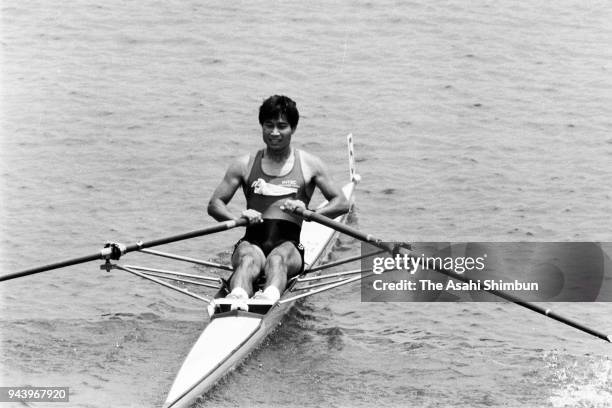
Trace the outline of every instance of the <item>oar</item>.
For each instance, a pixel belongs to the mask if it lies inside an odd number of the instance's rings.
[[[368,243],[390,252],[394,252],[397,247],[356,229],[340,223],[312,211],[297,207],[292,212],[309,221],[314,221],[352,237]],[[485,290],[488,292],[509,301],[577,329],[604,340],[612,343],[612,335],[608,335],[558,314],[550,309],[544,308],[540,306],[523,300],[518,297],[502,291],[494,290]],[[470,279],[451,270],[437,267],[433,265],[427,264],[428,268],[436,271],[452,278],[465,282],[470,282]]]
[[[211,234],[242,226],[246,226],[249,222],[245,217],[240,219],[226,221],[198,230],[145,242],[136,243],[122,248],[122,253],[126,253],[184,240]],[[66,260],[13,273],[0,276],[0,281],[4,281],[43,272],[70,266],[101,259],[108,259],[113,252],[114,247],[106,247],[98,252],[93,254]]]

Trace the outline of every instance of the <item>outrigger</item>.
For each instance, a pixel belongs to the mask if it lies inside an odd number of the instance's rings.
[[[100,268],[108,270],[117,269],[133,274],[207,303],[210,321],[188,354],[174,381],[163,406],[167,408],[189,407],[254,350],[277,326],[296,300],[360,280],[372,275],[372,271],[360,269],[314,276],[316,272],[383,253],[410,253],[410,243],[389,243],[346,225],[346,215],[333,220],[310,211],[298,208],[293,212],[310,222],[302,224],[301,241],[305,248],[305,270],[303,274],[291,280],[280,299],[274,303],[251,299],[247,301],[249,311],[231,310],[232,301],[224,298],[228,293],[228,284],[223,278],[131,265],[123,265],[116,262],[123,255],[130,252],[138,252],[228,271],[233,271],[231,266],[149,249],[157,246],[211,234],[248,225],[247,219],[222,222],[203,229],[146,242],[140,242],[127,246],[115,243],[107,243],[101,251],[93,254],[1,276],[0,282],[55,269],[101,259],[106,262]],[[335,241],[339,232],[379,248],[378,252],[364,254],[323,264]],[[513,295],[500,291],[487,291],[497,296],[604,340],[612,343],[612,337],[532,303],[524,301]],[[354,198],[354,190],[360,179],[355,170],[352,134],[348,139],[350,182],[343,187],[343,192],[352,205]],[[216,289],[214,298],[207,298],[175,284],[170,281]],[[447,269],[440,269],[432,266],[430,269],[460,281],[466,281],[466,277]]]

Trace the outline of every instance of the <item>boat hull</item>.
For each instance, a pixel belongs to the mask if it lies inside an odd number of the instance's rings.
[[[257,349],[260,344],[278,325],[292,304],[275,305],[264,318],[260,315],[241,311],[231,311],[214,318],[202,333],[189,354],[179,373],[169,394],[164,408],[189,407],[197,398],[204,394],[229,372],[235,368],[252,352]]]
[[[191,406],[197,398],[204,394],[229,372],[242,362],[279,324],[294,302],[276,303],[267,309],[266,313],[255,313],[234,310],[215,314],[190,351],[176,377],[163,408],[181,408]],[[303,223],[301,242],[305,249],[305,271],[323,261],[334,242],[337,232],[318,223]],[[351,182],[342,188],[346,197],[351,201],[355,185]],[[294,281],[280,299],[291,297],[291,290],[296,281]],[[345,216],[336,218],[339,222],[344,220]]]

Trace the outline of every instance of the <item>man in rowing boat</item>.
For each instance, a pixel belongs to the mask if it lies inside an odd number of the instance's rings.
[[[332,181],[321,159],[300,149],[292,148],[291,141],[299,120],[299,115],[295,102],[288,97],[275,95],[265,100],[259,109],[259,119],[265,148],[249,155],[242,156],[230,165],[223,179],[212,195],[208,205],[208,213],[218,221],[233,220],[238,218],[228,210],[227,205],[240,186],[246,196],[247,208],[241,215],[249,220],[245,236],[236,244],[232,258],[234,272],[230,280],[230,293],[227,298],[236,299],[236,307],[244,309],[244,301],[250,297],[276,302],[286,287],[288,279],[301,273],[304,267],[304,254],[300,239],[302,219],[286,213],[282,209],[307,208],[315,187],[318,187],[329,203],[315,212],[333,218],[349,211],[349,205],[343,193]],[[254,294],[254,282],[263,274],[265,278],[264,291]]]

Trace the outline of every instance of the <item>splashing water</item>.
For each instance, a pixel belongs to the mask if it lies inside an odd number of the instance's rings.
[[[550,399],[552,406],[556,408],[567,407],[576,407],[603,408],[612,406],[612,360],[606,357],[602,358],[594,357],[581,361],[575,357],[560,353],[557,349],[545,354],[544,358],[550,370],[549,382],[553,387]]]

